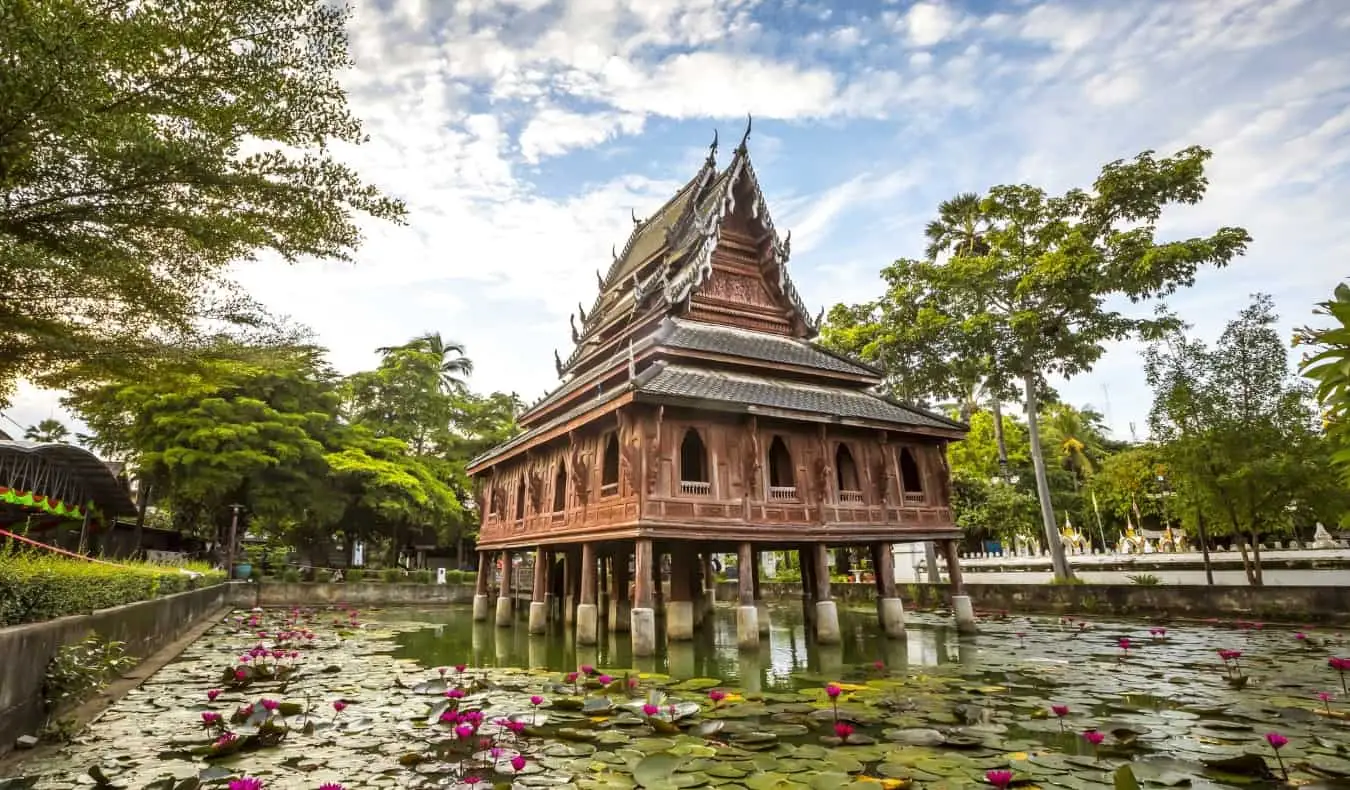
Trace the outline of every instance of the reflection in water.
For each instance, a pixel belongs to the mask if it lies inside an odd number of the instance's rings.
[[[956,662],[966,665],[978,660],[975,644],[961,641],[954,630],[925,623],[910,623],[905,640],[887,640],[876,626],[876,614],[869,609],[840,609],[842,644],[822,647],[809,638],[800,606],[773,607],[769,634],[757,652],[743,653],[736,648],[735,607],[718,607],[710,627],[703,629],[693,642],[665,644],[661,634],[656,657],[634,659],[628,633],[602,633],[597,647],[577,646],[571,633],[559,624],[551,623],[547,634],[530,636],[523,620],[506,629],[490,623],[472,623],[468,607],[390,612],[384,616],[401,620],[426,620],[428,628],[398,635],[398,656],[417,660],[427,667],[452,665],[468,661],[477,666],[535,668],[568,671],[582,664],[668,674],[676,678],[713,676],[749,689],[791,688],[794,674],[834,675],[846,666],[883,661],[894,670]]]

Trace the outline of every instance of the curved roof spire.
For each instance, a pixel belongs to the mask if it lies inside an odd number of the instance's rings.
[[[751,114],[747,114],[747,125],[740,143],[738,147],[741,151],[746,148],[748,139],[751,133],[753,121]]]

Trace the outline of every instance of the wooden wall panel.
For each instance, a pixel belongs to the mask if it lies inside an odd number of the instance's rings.
[[[633,405],[617,418],[609,416],[493,469],[486,483],[506,497],[500,515],[484,513],[480,541],[484,545],[536,536],[542,542],[616,526],[705,523],[720,530],[735,527],[748,537],[816,526],[829,528],[853,526],[864,531],[886,526],[899,531],[953,528],[943,446],[928,439],[899,433],[750,418],[744,415],[712,414],[675,408]],[[697,430],[704,444],[711,479],[708,494],[683,493],[680,483],[680,447],[687,429]],[[769,491],[769,453],[775,436],[782,439],[791,459],[795,492]],[[857,468],[859,491],[840,501],[834,453],[841,442],[848,446]],[[618,492],[607,496],[602,491],[604,445],[612,433],[621,444]],[[905,491],[899,455],[903,447],[913,452],[923,486],[921,492]],[[559,463],[568,469],[563,511],[554,513],[555,480]],[[514,519],[522,476],[526,483],[525,519]]]

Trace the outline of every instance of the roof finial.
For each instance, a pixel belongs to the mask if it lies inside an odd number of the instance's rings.
[[[783,254],[785,259],[790,257],[791,243],[791,228],[787,232],[783,245]]]
[[[587,315],[584,309],[583,305],[579,300],[578,307],[578,311],[580,318],[584,325],[587,319]]]
[[[553,352],[554,356],[556,374],[561,378],[563,374],[563,365],[559,354],[556,347]]]
[[[637,218],[635,213],[635,209],[630,207],[630,213],[632,221],[635,226],[641,224],[641,220]]]
[[[575,314],[569,314],[569,322],[572,340],[574,344],[578,342],[580,337],[575,322]]]
[[[605,281],[601,274],[598,268],[595,273],[596,274],[597,284],[599,289],[603,290],[605,286]]]
[[[611,252],[612,257],[615,262],[619,261],[616,248],[616,245],[612,245]]]
[[[741,141],[739,147],[742,150],[746,148],[747,142],[752,130],[752,116],[747,113],[747,125]]]
[[[710,144],[708,157],[709,161],[714,161],[715,159],[719,143],[718,131],[715,127],[714,132],[714,137],[712,143]]]

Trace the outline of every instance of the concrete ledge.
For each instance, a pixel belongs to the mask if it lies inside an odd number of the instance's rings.
[[[0,755],[10,750],[19,735],[34,734],[45,722],[42,688],[48,665],[61,647],[82,640],[91,632],[111,641],[123,641],[128,656],[143,659],[178,638],[205,617],[216,613],[229,604],[231,585],[221,584],[150,600],[68,617],[0,629],[0,715]]]
[[[1098,584],[1064,585],[1040,584],[970,584],[965,588],[976,610],[1032,613],[1195,618],[1244,618],[1301,624],[1324,623],[1350,623],[1350,586],[1245,586]],[[919,583],[899,586],[899,595],[912,607],[950,606],[948,586]],[[868,603],[876,598],[873,584],[838,584],[832,584],[832,598],[844,604]],[[766,601],[801,599],[801,583],[761,583],[761,594]],[[718,596],[734,599],[736,582],[727,582]]]
[[[247,585],[251,595],[248,599],[236,601],[239,606],[326,606],[340,604],[369,605],[423,605],[472,604],[476,592],[473,584],[444,584],[357,582],[352,583],[298,582],[294,583],[266,581]]]

